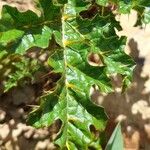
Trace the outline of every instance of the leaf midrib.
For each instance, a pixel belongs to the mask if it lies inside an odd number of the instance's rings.
[[[66,85],[64,85],[66,92],[66,113],[67,117],[65,118],[67,118],[65,126],[67,126],[66,129],[68,126],[68,119],[69,121],[68,116],[68,91],[67,84],[68,84],[67,77],[67,72],[66,74],[67,70],[67,58],[66,57],[67,53],[66,49],[66,45],[65,42],[66,44],[65,35],[65,18],[64,13],[66,4],[65,6],[65,3],[62,9],[62,19],[61,17],[62,25],[62,44],[64,51],[63,50],[64,64],[64,79],[65,77],[64,81],[65,80],[64,84]],[[69,150],[70,148],[69,149],[68,138],[68,132],[65,134],[67,134],[66,137],[67,137],[66,141],[66,145]]]

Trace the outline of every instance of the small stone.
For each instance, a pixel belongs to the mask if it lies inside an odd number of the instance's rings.
[[[13,146],[11,141],[8,141],[5,145],[6,150],[13,150]]]
[[[128,134],[132,134],[133,130],[134,129],[130,126],[127,126],[127,132]]]
[[[12,137],[15,138],[16,138],[21,135],[22,131],[22,129],[20,128],[16,129],[15,128],[12,132]]]
[[[56,147],[53,143],[49,143],[47,147],[48,150],[52,150],[57,148]]]
[[[6,112],[2,110],[0,110],[0,122],[4,121],[4,120],[6,116]]]
[[[22,123],[18,123],[17,125],[17,129],[18,128],[22,129],[23,132],[25,130],[27,126],[26,125]]]
[[[36,145],[35,150],[45,150],[47,148],[49,141],[50,140],[47,140],[43,141],[39,141]]]
[[[46,138],[49,134],[48,130],[44,129],[39,129],[37,130],[36,130],[34,135],[33,136],[34,139],[40,139],[41,140]]]
[[[129,137],[129,135],[124,133],[123,136],[124,137],[125,149],[132,150],[139,150],[140,136],[140,135],[139,131],[135,131],[137,130],[133,131],[133,132]]]
[[[19,114],[22,115],[24,114],[24,109],[23,108],[19,108],[18,111]]]
[[[35,128],[31,126],[26,126],[26,124],[23,130],[23,131],[27,132],[25,131],[31,130],[35,131]]]
[[[119,115],[118,115],[116,119],[115,118],[116,122],[121,122],[126,120],[127,118],[128,117],[122,114],[121,114]]]
[[[33,139],[37,140],[38,138],[39,140],[39,136],[36,132],[33,136]]]
[[[10,125],[13,126],[15,125],[15,120],[13,119],[12,118],[9,122]]]
[[[19,146],[16,144],[12,143],[12,141],[8,141],[5,145],[6,150],[20,150]]]
[[[0,139],[5,140],[6,139],[10,132],[9,126],[6,124],[2,124],[4,125],[0,125]]]
[[[48,55],[46,54],[48,53],[43,53],[43,54],[39,56],[39,60],[43,62],[46,61]]]
[[[32,134],[33,136],[34,131],[32,130],[30,130],[24,133],[24,137],[27,139],[31,138]]]
[[[148,139],[150,139],[150,124],[145,124],[144,127],[144,129],[147,135]]]

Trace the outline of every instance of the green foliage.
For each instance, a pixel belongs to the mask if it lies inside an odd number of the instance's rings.
[[[18,55],[12,54],[7,54],[9,53],[5,50],[1,50],[0,57],[0,72],[1,76],[0,77],[1,85],[3,89],[4,92],[6,92],[13,87],[17,86],[19,81],[23,80],[25,78],[29,78],[33,79],[33,74],[39,69],[39,65],[37,61],[38,60],[31,60],[28,58],[26,58],[17,54]]]
[[[17,62],[11,62],[12,64],[11,68],[12,67],[13,69],[13,66],[15,71],[8,74],[10,75],[6,76],[8,77],[6,81],[6,83],[4,83],[4,92],[6,92],[13,87],[17,86],[18,85],[18,81],[20,81],[26,78],[27,80],[27,78],[31,78],[32,81],[33,79],[33,75],[39,68],[39,67],[36,60],[29,61],[31,60],[23,58]]]
[[[150,8],[148,8],[144,10],[143,15],[143,19],[142,20],[144,24],[149,24],[150,22]]]
[[[76,150],[80,150],[94,148],[98,150],[101,149],[100,141],[101,139],[99,135],[95,134],[91,131],[91,126],[98,132],[103,131],[106,125],[107,117],[103,108],[93,103],[91,99],[90,90],[92,86],[98,86],[101,93],[108,93],[113,91],[111,83],[111,76],[118,74],[122,76],[122,91],[124,91],[131,83],[134,66],[134,61],[123,51],[126,43],[126,37],[119,37],[114,30],[121,30],[119,23],[115,19],[114,9],[118,13],[129,13],[131,9],[142,10],[138,13],[145,12],[142,17],[145,23],[149,23],[149,13],[144,9],[150,5],[150,3],[143,0],[138,1],[134,0],[94,0],[39,0],[38,5],[41,15],[39,16],[35,13],[31,11],[21,12],[14,8],[7,5],[3,7],[2,13],[2,17],[0,21],[0,60],[1,62],[0,71],[2,75],[1,81],[5,79],[4,90],[5,92],[15,86],[17,86],[19,81],[28,78],[32,78],[34,73],[40,68],[38,61],[27,58],[28,51],[33,48],[41,48],[43,51],[48,50],[49,57],[45,63],[52,69],[51,73],[58,73],[62,76],[57,82],[53,91],[49,91],[41,96],[40,101],[41,103],[39,108],[32,111],[28,118],[28,122],[32,125],[38,128],[51,125],[57,120],[61,121],[61,127],[55,142],[61,149]],[[90,62],[90,58],[92,54],[96,54],[99,60],[99,64],[93,65]],[[120,132],[116,129],[111,140],[110,145],[115,144],[118,136],[120,137]],[[6,74],[6,70],[10,70],[9,73]]]

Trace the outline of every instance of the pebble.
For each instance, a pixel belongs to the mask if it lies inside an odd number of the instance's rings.
[[[48,56],[49,55],[45,53],[39,56],[39,60],[42,62],[46,61],[46,60]]]
[[[49,141],[50,140],[45,139],[47,140],[41,141],[39,141],[36,145],[35,150],[45,150],[47,148]]]
[[[127,118],[128,117],[122,114],[120,114],[120,116],[119,114],[115,120],[117,122],[121,122],[126,120]]]
[[[5,146],[6,150],[13,150],[13,146],[11,141],[7,141],[9,142],[6,142]]]
[[[48,150],[52,150],[57,148],[56,147],[53,143],[49,143],[47,147]]]
[[[12,141],[8,141],[5,145],[6,150],[20,150],[19,146],[16,144],[12,143]]]
[[[19,128],[23,130],[23,131],[27,131],[28,127],[24,124],[22,123],[18,123],[17,126],[17,128]]]
[[[34,131],[32,130],[30,130],[24,133],[24,137],[27,139],[31,138],[34,133]]]
[[[16,111],[21,115],[25,114],[24,113],[24,109],[22,108],[20,108]]]
[[[45,129],[39,129],[37,130],[36,130],[34,135],[33,136],[34,139],[40,139],[41,140],[46,138],[49,134],[49,132]]]
[[[150,139],[150,124],[145,124],[144,127],[144,129],[147,135],[148,139]]]
[[[9,134],[10,133],[10,129],[8,125],[9,124],[4,124],[0,125],[0,138],[1,140],[5,140]]]
[[[6,116],[6,112],[2,110],[0,110],[0,122],[4,121]]]
[[[15,120],[13,119],[12,118],[9,122],[10,127],[11,126],[14,126],[15,124]]]
[[[23,130],[20,128],[16,128],[18,129],[13,129],[12,132],[12,137],[15,138],[16,138],[21,135]]]

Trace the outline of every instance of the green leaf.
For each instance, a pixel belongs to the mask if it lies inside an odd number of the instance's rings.
[[[131,58],[131,57],[126,54],[125,53],[124,51],[126,40],[123,36],[120,40],[120,47],[117,48],[119,49],[115,49],[112,53],[107,53],[105,56],[104,60],[107,65],[107,70],[110,75],[117,74],[118,74],[122,75],[123,79],[122,90],[123,93],[127,87],[131,84],[133,73],[133,71],[135,67],[135,63]]]
[[[64,4],[68,2],[68,0],[53,0],[53,4],[56,5]]]
[[[150,1],[144,0],[137,0],[139,1],[135,0],[134,1],[134,5],[138,5],[142,7],[150,7]]]
[[[119,38],[116,34],[115,30],[121,30],[119,23],[115,19],[115,15],[109,11],[106,13],[100,13],[101,6],[107,6],[108,1],[96,0],[98,1],[86,0],[39,0],[39,8],[41,12],[41,17],[31,11],[20,12],[15,8],[8,6],[4,6],[2,13],[2,17],[0,21],[0,49],[5,49],[10,57],[14,51],[14,56],[19,56],[19,61],[10,65],[17,70],[7,76],[9,82],[5,85],[6,91],[16,85],[25,77],[32,77],[33,73],[38,69],[38,65],[35,63],[31,64],[27,58],[20,60],[20,55],[17,55],[18,53],[22,55],[26,54],[27,50],[33,47],[38,47],[49,50],[49,57],[47,62],[52,69],[52,73],[58,73],[62,76],[56,83],[53,91],[49,91],[41,96],[41,103],[39,108],[32,111],[28,118],[28,122],[32,125],[38,128],[52,125],[56,120],[60,120],[62,124],[55,142],[61,149],[76,150],[81,150],[93,148],[98,150],[102,149],[100,143],[100,138],[91,131],[91,126],[94,127],[97,132],[103,131],[105,127],[107,118],[103,107],[97,106],[91,99],[91,88],[96,85],[99,89],[101,93],[108,93],[113,91],[110,78],[111,74],[120,74],[123,78],[123,89],[130,85],[134,64],[134,63],[130,57],[124,53],[124,47],[127,38],[123,37]],[[130,10],[130,2],[122,1],[113,1],[113,3],[118,4],[120,9],[123,13],[127,13],[121,7],[125,5]],[[92,65],[89,58],[91,54],[97,54],[101,63],[102,64]],[[0,55],[3,59],[6,54],[1,50]],[[6,58],[5,64],[7,64],[7,60]],[[93,14],[91,15],[91,10]]]
[[[29,119],[29,120],[31,124],[32,122],[35,127],[48,126],[53,123],[55,119],[61,119],[62,123],[61,132],[59,136],[59,139],[56,140],[56,143],[62,148],[66,147],[70,150],[72,144],[77,148],[83,149],[87,149],[88,147],[94,143],[94,147],[96,148],[100,148],[100,144],[95,141],[99,140],[90,132],[90,125],[95,125],[95,126],[97,130],[102,129],[100,130],[104,129],[106,116],[105,115],[103,109],[93,104],[90,100],[89,95],[86,95],[80,88],[80,94],[75,92],[76,89],[73,89],[65,87],[61,89],[61,93],[54,93],[43,97],[41,102],[41,107],[40,109],[33,112]]]
[[[142,9],[145,7],[150,7],[150,2],[146,0],[110,0],[110,1],[114,6],[114,4],[118,7],[117,11],[120,13],[125,13],[123,14],[130,13],[131,9],[136,9],[137,10],[138,14],[141,8]],[[139,8],[137,9],[135,8]]]
[[[150,8],[146,8],[143,13],[143,19],[142,20],[144,24],[149,24],[150,22]]]
[[[121,13],[130,13],[130,11],[133,7],[133,3],[132,0],[120,0],[118,5],[119,5],[118,11]]]
[[[13,42],[14,44],[19,38],[20,40],[21,36],[22,38],[24,33],[23,32],[19,30],[13,29],[14,30],[9,30],[4,33],[2,31],[0,34],[0,45],[3,47],[5,47]]]
[[[29,78],[33,79],[33,75],[39,68],[39,66],[36,60],[30,61],[28,60],[30,59],[25,59],[23,58],[19,61],[21,62],[14,62],[12,63],[12,67],[14,68],[12,72],[8,75],[6,82],[5,80],[4,88],[4,92],[6,92],[12,88],[17,86],[19,81],[24,79],[25,78]]]
[[[91,46],[92,51],[99,54],[103,59],[103,61],[106,66],[106,74],[110,76],[114,74],[118,74],[122,75],[123,79],[123,91],[129,86],[132,80],[132,73],[135,66],[135,64],[134,62],[124,51],[126,40],[126,38],[124,37],[119,38],[116,34],[115,29],[113,28],[118,28],[119,31],[120,29],[120,27],[118,23],[114,18],[112,14],[109,14],[111,15],[105,17],[97,16],[91,21],[92,20],[86,20],[81,22],[81,20],[78,21],[80,25],[78,27],[81,33],[85,35],[88,40],[91,43],[92,47]]]
[[[107,146],[106,146],[105,150],[123,150],[124,148],[123,144],[123,140],[121,131],[121,127],[120,124],[118,124],[113,132],[112,136],[111,136],[109,141],[108,142]]]
[[[101,149],[100,143],[100,139],[93,134],[90,130],[90,126],[94,126],[97,131],[101,131],[104,129],[107,118],[103,108],[96,105],[92,102],[90,95],[90,90],[93,85],[97,85],[101,92],[111,92],[112,88],[110,80],[108,77],[113,73],[118,73],[131,80],[128,76],[132,73],[133,61],[124,53],[123,49],[125,42],[124,37],[120,38],[117,36],[114,28],[121,29],[119,23],[115,20],[115,16],[113,14],[103,17],[98,14],[91,19],[84,19],[78,14],[84,9],[78,9],[79,6],[78,1],[73,0],[68,0],[68,3],[63,6],[61,20],[59,28],[55,36],[56,42],[59,41],[59,47],[52,50],[47,63],[53,68],[53,72],[57,73],[61,73],[61,79],[57,83],[55,90],[41,97],[41,103],[40,107],[31,113],[28,119],[29,123],[38,128],[51,125],[55,121],[59,119],[62,123],[62,125],[55,143],[59,145],[61,149],[68,149],[72,150],[77,149],[87,149],[90,147],[97,149]],[[91,66],[88,60],[88,56],[92,53],[96,53],[100,55],[105,66]],[[61,36],[57,36],[59,32],[61,32]],[[110,61],[112,62],[112,66],[109,66]],[[125,63],[124,58],[127,58]]]
[[[96,3],[99,5],[106,6],[108,4],[108,0],[96,0]]]
[[[25,78],[29,78],[33,79],[33,75],[39,68],[39,63],[38,65],[37,60],[31,60],[19,55],[15,54],[10,54],[5,50],[1,50],[0,53],[0,75],[1,73],[0,79],[1,83],[1,87],[4,93],[5,92],[6,92],[12,88],[17,86],[19,82]],[[23,81],[22,83],[24,83]]]
[[[24,35],[21,39],[21,43],[17,45],[17,47],[15,53],[22,54],[26,53],[25,52],[25,50],[27,50],[32,47],[39,47],[44,48],[48,47],[49,41],[50,40],[51,40],[52,35],[52,31],[47,26],[43,26],[43,27],[39,33],[39,29],[37,29],[37,33],[33,34],[34,33],[29,34],[28,32],[28,34],[24,34]]]
[[[60,7],[54,6],[50,1],[48,6],[51,10],[46,10],[44,6],[43,6],[45,10],[44,13],[39,17],[33,12],[32,11],[20,12],[15,8],[8,6],[7,5],[3,7],[2,14],[2,18],[0,21],[0,33],[1,37],[0,42],[0,47],[2,47],[7,50],[12,52],[15,48],[15,53],[24,54],[30,48],[35,46],[36,47],[46,48],[49,44],[49,41],[52,37],[52,35],[55,30],[55,23],[57,24],[57,21],[55,22],[55,19],[59,20],[58,15],[60,16],[58,12],[59,10],[60,12]],[[53,11],[56,15],[48,15],[44,14],[46,13],[45,11]],[[11,35],[8,39],[9,34],[11,34]],[[52,13],[46,12],[50,14]]]
[[[106,68],[96,67],[90,66],[87,60],[88,54],[90,51],[90,47],[79,31],[75,28],[76,18],[72,17],[76,15],[75,2],[70,1],[65,5],[63,9],[61,31],[62,29],[62,39],[63,47],[54,51],[49,59],[48,63],[54,68],[53,72],[58,72],[62,73],[62,77],[59,82],[55,91],[47,96],[42,97],[41,103],[41,107],[31,113],[28,121],[34,126],[37,127],[48,126],[52,124],[55,120],[60,119],[62,123],[62,125],[59,137],[56,142],[61,148],[74,149],[86,149],[90,146],[94,146],[95,148],[100,149],[99,139],[92,134],[90,130],[90,126],[93,125],[98,130],[103,130],[105,126],[106,120],[106,116],[103,108],[95,105],[90,98],[90,88],[95,84],[99,86],[102,91],[111,91],[110,84],[108,79],[104,73]],[[88,66],[89,70],[86,69]],[[79,45],[79,41],[81,44]]]

